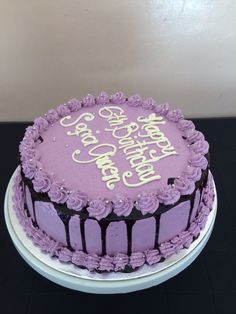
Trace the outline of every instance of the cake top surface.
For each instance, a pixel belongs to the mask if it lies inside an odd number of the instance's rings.
[[[195,183],[201,178],[201,171],[207,168],[207,161],[204,155],[208,153],[208,144],[201,133],[195,130],[194,124],[189,120],[184,119],[180,110],[170,110],[168,104],[157,104],[153,99],[149,98],[143,101],[137,94],[126,99],[121,91],[109,97],[106,93],[102,92],[97,98],[89,94],[81,101],[74,99],[51,110],[43,117],[37,118],[32,126],[27,128],[24,138],[20,146],[21,161],[24,175],[32,181],[36,192],[47,193],[52,201],[59,203],[67,203],[69,208],[81,210],[86,204],[97,208],[103,206],[107,215],[113,209],[119,214],[126,216],[132,209],[134,202],[140,202],[140,209],[143,213],[150,212],[157,208],[157,203],[161,202],[167,205],[175,203],[181,196],[191,194],[195,188]]]

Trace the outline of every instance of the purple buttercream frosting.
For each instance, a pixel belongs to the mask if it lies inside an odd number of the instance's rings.
[[[77,100],[79,99],[74,98],[70,100],[67,103],[67,105],[69,109],[71,112],[75,112],[81,109],[82,106],[81,101]]]
[[[48,192],[51,186],[52,182],[51,178],[49,176],[44,170],[40,170],[38,169],[35,173],[34,178],[32,181],[34,189],[37,192],[43,193]]]
[[[103,271],[107,271],[109,272],[114,270],[113,258],[107,255],[106,255],[102,257],[101,258],[100,263],[99,270]]]
[[[196,153],[199,153],[204,154],[208,153],[209,149],[209,145],[207,141],[203,140],[199,140],[195,142],[190,146],[190,149]]]
[[[83,210],[82,209],[85,205],[86,207],[87,202],[87,198],[86,195],[78,191],[73,191],[68,195],[67,204],[68,208],[73,209],[77,211]]]
[[[178,252],[184,247],[182,239],[177,235],[178,236],[176,236],[170,240],[171,244],[173,244],[175,248],[175,252],[177,253]]]
[[[130,266],[134,269],[141,266],[145,263],[145,254],[141,252],[135,252],[131,254],[130,259]]]
[[[61,117],[68,116],[66,115],[70,114],[70,110],[68,106],[66,105],[68,104],[60,104],[56,109],[59,116]]]
[[[114,104],[122,104],[126,102],[126,99],[125,95],[121,92],[116,92],[115,94],[111,95],[111,102]]]
[[[61,262],[70,262],[72,258],[72,252],[67,248],[66,247],[62,248],[59,252],[58,257]]]
[[[90,217],[93,217],[97,219],[97,220],[101,220],[101,219],[106,217],[111,213],[112,209],[111,203],[109,201],[105,201],[101,199],[95,199],[97,200],[92,200],[89,204],[89,205],[87,209]]]
[[[95,99],[93,95],[89,94],[83,98],[82,101],[82,105],[85,107],[91,107],[95,105]]]
[[[32,159],[39,160],[40,155],[39,155],[38,151],[37,151],[34,149],[29,148],[25,148],[23,145],[21,148],[20,146],[20,151],[21,161],[23,162],[27,160]]]
[[[102,91],[99,96],[98,96],[94,99],[96,100],[96,104],[102,104],[100,105],[108,104],[109,102],[109,97],[108,93],[107,93],[103,91]]]
[[[87,254],[81,251],[75,251],[74,253],[73,251],[72,259],[72,263],[78,266],[82,266],[84,267],[86,266]]]
[[[191,233],[190,232],[186,230],[187,231],[183,231],[179,234],[179,238],[180,238],[182,242],[184,247],[187,248],[188,248],[193,241],[193,237]]]
[[[172,185],[168,185],[159,190],[158,197],[158,198],[160,201],[160,202],[165,204],[166,205],[170,205],[175,203],[179,200],[180,196],[180,192],[174,187],[170,186]]]
[[[192,180],[185,177],[179,177],[181,178],[176,178],[174,181],[175,188],[179,190],[181,194],[182,195],[188,195],[193,193],[195,189],[195,184]]]
[[[97,254],[90,254],[87,256],[86,263],[86,267],[89,271],[93,271],[98,269],[99,267],[99,266],[100,259]]]
[[[34,140],[35,142],[38,139],[39,135],[39,130],[38,126],[34,125],[32,126],[28,126],[26,129],[25,136],[26,138],[30,138]]]
[[[159,247],[159,249],[163,257],[166,258],[171,255],[173,255],[176,251],[175,245],[168,241],[169,242],[166,242],[162,243]]]
[[[171,110],[167,113],[166,117],[167,115],[168,120],[173,122],[177,122],[184,117],[183,116],[183,115],[180,109],[173,109],[175,110]]]
[[[48,121],[44,118],[43,117],[39,117],[35,119],[34,122],[34,126],[37,126],[40,133],[41,133],[47,130],[49,126],[49,125]]]
[[[54,182],[51,186],[49,191],[48,194],[51,200],[52,201],[58,203],[65,203],[67,201],[68,195],[67,191],[60,183]]]
[[[37,159],[33,158],[29,160],[27,159],[22,163],[22,167],[25,175],[27,178],[31,179],[33,178],[37,168],[40,168],[41,164]]]
[[[54,109],[50,109],[46,114],[45,116],[46,116],[47,121],[51,124],[55,123],[59,118],[58,112]]]
[[[131,212],[133,208],[133,201],[129,198],[122,196],[117,196],[116,200],[113,201],[113,209],[114,213],[118,216],[123,216],[127,217]]]
[[[22,147],[23,150],[25,147],[28,148],[35,148],[36,145],[34,140],[30,137],[24,137],[20,144],[20,148]]]
[[[183,172],[183,176],[187,177],[189,179],[193,180],[194,182],[198,182],[196,181],[200,180],[202,173],[201,169],[198,167],[194,167],[189,165],[189,166],[185,168]]]
[[[200,232],[200,228],[197,222],[195,221],[191,223],[189,228],[189,232],[195,237],[196,237],[198,236]]]
[[[155,249],[153,249],[145,251],[146,259],[147,264],[152,265],[157,263],[161,260],[161,256],[159,250]]]
[[[114,269],[116,271],[121,271],[125,269],[126,265],[128,265],[129,261],[129,257],[125,254],[121,253],[119,253],[115,255],[113,259]]]
[[[196,167],[200,167],[203,171],[204,170],[207,168],[208,163],[207,159],[201,154],[192,152],[190,153],[189,164]]]
[[[182,131],[191,130],[195,130],[195,126],[193,122],[191,120],[181,119],[179,120],[177,125],[180,130]]]
[[[156,195],[155,194],[143,192],[144,193],[139,194],[137,199],[136,206],[137,209],[142,212],[143,216],[144,215],[148,213],[154,213],[157,209],[159,205],[159,202]]]
[[[184,135],[186,138],[188,143],[193,143],[197,141],[203,141],[205,139],[203,134],[199,131],[195,130],[186,130]]]
[[[143,101],[142,106],[143,108],[148,110],[152,110],[157,104],[155,100],[152,98],[151,97],[147,98],[147,99]]]
[[[160,104],[155,107],[154,110],[156,113],[164,116],[168,113],[169,109],[169,104],[167,103],[162,103],[164,104]]]
[[[127,101],[128,104],[133,107],[137,107],[142,105],[142,98],[137,94],[134,95],[129,97]]]

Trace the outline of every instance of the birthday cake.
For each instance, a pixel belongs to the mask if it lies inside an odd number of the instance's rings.
[[[64,263],[72,263],[78,267],[99,272],[121,271],[126,272],[135,270],[145,264],[152,265],[162,261],[184,248],[188,248],[204,227],[214,199],[213,180],[209,170],[209,146],[202,133],[196,130],[193,121],[184,119],[180,109],[170,110],[168,103],[158,104],[151,98],[143,100],[138,94],[127,98],[121,91],[110,96],[103,91],[98,97],[88,95],[81,100],[73,99],[50,110],[42,117],[35,119],[33,124],[27,128],[19,147],[20,169],[15,179],[13,188],[14,194],[13,198],[15,211],[26,233],[41,250]]]

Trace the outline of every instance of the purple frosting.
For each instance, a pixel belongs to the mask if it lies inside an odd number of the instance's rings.
[[[157,263],[161,260],[161,256],[158,250],[156,249],[150,249],[152,250],[148,250],[145,252],[146,258],[146,260],[147,264],[152,265]]]
[[[168,241],[169,242],[166,242],[162,243],[159,247],[159,249],[163,257],[166,258],[171,255],[172,255],[176,252],[175,245]]]
[[[87,209],[90,217],[93,217],[97,219],[97,220],[101,220],[101,219],[106,217],[111,213],[112,209],[111,203],[108,201],[104,201],[100,199],[96,199],[98,200],[92,200],[89,204],[88,208]]]
[[[129,97],[127,103],[131,106],[133,107],[137,107],[142,105],[142,98],[137,94],[134,95]]]
[[[203,171],[204,170],[207,168],[208,163],[206,158],[202,155],[198,153],[191,152],[190,154],[189,163],[191,165],[196,167],[200,167]]]
[[[65,187],[64,187],[59,183],[56,182],[52,183],[51,187],[48,193],[49,197],[50,197],[51,201],[58,203],[65,203],[67,201],[68,195],[67,191],[66,191]]]
[[[98,269],[99,265],[100,259],[97,255],[98,254],[90,254],[87,256],[86,263],[86,267],[89,271],[93,271]]]
[[[79,99],[74,98],[70,100],[67,103],[68,109],[69,107],[70,112],[75,112],[81,109],[82,106],[81,101],[77,100]]]
[[[179,200],[180,196],[180,192],[175,188],[170,185],[169,185],[167,186],[166,186],[161,189],[160,190],[158,194],[158,198],[160,201],[160,202],[165,204],[166,205],[174,204],[175,203]]]
[[[59,251],[59,253],[58,257],[61,262],[70,262],[72,258],[72,252],[68,249],[65,247],[63,248]]]
[[[196,153],[199,153],[204,154],[208,153],[209,149],[209,145],[207,141],[203,140],[199,140],[195,142],[190,146],[190,149]]]
[[[68,195],[67,204],[68,208],[73,209],[77,211],[83,210],[82,209],[85,205],[86,207],[87,202],[87,198],[86,198],[85,194],[82,193],[78,191],[73,191]]]
[[[162,103],[164,104],[160,104],[155,107],[154,110],[157,114],[163,115],[163,116],[167,114],[169,110],[169,104],[167,103]]]
[[[189,179],[193,180],[194,182],[198,182],[196,181],[200,180],[202,173],[201,169],[198,167],[194,167],[189,165],[189,166],[184,169],[183,174],[183,175]]]
[[[20,148],[21,161],[23,162],[27,160],[32,159],[39,160],[40,154],[39,156],[39,152],[34,149],[29,148],[25,148],[23,147],[22,149]]]
[[[34,140],[34,141],[38,139],[39,135],[39,131],[38,126],[34,125],[35,126],[28,126],[26,129],[25,136],[26,138],[30,138]]]
[[[193,143],[200,140],[200,141],[204,140],[204,135],[200,132],[196,130],[186,130],[184,136],[185,134],[186,139],[187,137],[187,142],[189,143]]]
[[[141,211],[143,215],[147,214],[148,213],[154,213],[157,209],[159,205],[159,202],[156,195],[149,193],[144,192],[144,193],[139,194],[138,197],[136,204],[136,208],[140,211]]]
[[[122,104],[126,102],[126,100],[125,95],[121,92],[117,92],[111,96],[111,102],[114,104]]]
[[[152,98],[151,97],[147,98],[144,102],[143,100],[142,106],[143,108],[148,110],[152,110],[157,104],[155,100]]]
[[[115,267],[114,268],[115,271],[120,271],[124,270],[126,265],[128,265],[129,261],[129,257],[125,254],[121,253],[119,253],[115,255],[113,259],[113,263]]]
[[[22,167],[25,175],[27,178],[32,179],[34,176],[35,172],[38,167],[39,169],[41,165],[39,161],[33,158],[29,160],[27,159],[22,163]]]
[[[131,212],[133,208],[133,201],[129,198],[122,196],[117,196],[117,199],[113,201],[113,209],[114,213],[118,216],[123,216],[127,217]]]
[[[72,263],[78,266],[82,266],[84,267],[86,266],[87,254],[81,251],[75,251],[72,256]]]
[[[195,184],[192,180],[185,177],[179,177],[181,178],[176,178],[174,181],[175,188],[176,188],[180,191],[181,195],[188,195],[193,193],[195,189]]]
[[[96,104],[102,104],[100,105],[108,104],[109,102],[109,96],[106,92],[102,91],[99,96],[97,96],[95,100],[96,100]]]
[[[180,109],[174,109],[176,110],[171,110],[167,113],[166,117],[167,115],[168,120],[174,122],[178,122],[182,117],[183,119],[183,115]]]
[[[22,149],[26,147],[29,148],[35,148],[36,145],[33,139],[30,137],[26,138],[28,137],[24,137],[20,144],[20,147],[22,147]]]
[[[48,174],[43,170],[38,170],[35,173],[33,181],[32,179],[33,186],[35,191],[38,192],[44,193],[49,191],[50,187],[51,187],[52,181]]]
[[[34,122],[34,126],[38,127],[39,133],[41,133],[47,130],[49,126],[49,125],[48,121],[44,118],[43,117],[39,117],[35,119]]]
[[[58,112],[54,109],[50,109],[46,114],[45,116],[46,116],[47,121],[51,124],[52,124],[58,120],[59,118]]]
[[[52,256],[54,256],[56,255],[56,251],[60,248],[60,246],[59,242],[57,242],[49,237],[50,236],[46,236],[42,238],[41,237],[40,246],[41,250],[48,253]]]
[[[100,263],[99,270],[104,271],[113,271],[114,269],[113,258],[107,255],[106,255],[102,257],[101,258]]]
[[[182,131],[190,130],[194,130],[195,129],[195,125],[194,124],[191,120],[182,119],[178,121],[178,128]]]
[[[144,253],[140,252],[135,252],[131,254],[130,259],[130,266],[134,269],[141,266],[145,263],[145,257]]]
[[[173,244],[175,248],[175,252],[179,252],[183,247],[183,242],[181,238],[177,235],[178,236],[176,236],[170,240],[171,244]]]
[[[59,116],[61,117],[68,116],[66,115],[70,114],[70,110],[67,105],[68,104],[60,104],[56,109]]]
[[[191,234],[195,237],[196,237],[198,236],[200,232],[200,228],[197,222],[192,222],[190,225],[189,230]]]
[[[184,247],[187,248],[188,248],[193,241],[193,237],[191,233],[188,231],[184,231],[179,234],[179,238],[180,238],[182,242]]]
[[[95,99],[93,95],[89,94],[87,96],[82,99],[82,105],[85,107],[91,107],[95,105]]]

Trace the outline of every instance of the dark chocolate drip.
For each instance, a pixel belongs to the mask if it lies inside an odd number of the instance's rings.
[[[106,247],[106,234],[107,228],[109,224],[109,221],[103,220],[105,221],[100,221],[99,223],[101,230],[101,235],[102,251],[102,255],[106,255],[107,254],[106,250],[107,252]]]
[[[80,228],[81,236],[82,248],[85,253],[87,253],[86,243],[85,236],[85,223],[86,219],[84,219],[80,218]]]
[[[73,251],[73,247],[72,249],[70,241],[69,228],[69,222],[71,217],[63,214],[59,214],[58,216],[59,216],[64,225],[66,238],[66,242],[69,249]]]
[[[175,184],[174,183],[175,178],[168,178],[167,183],[169,185]]]
[[[159,234],[160,228],[160,220],[161,214],[156,216],[155,215],[156,226],[155,239],[155,243],[154,248],[157,249],[158,247]]]
[[[127,244],[128,242],[127,249],[127,255],[131,255],[132,251],[132,229],[135,222],[135,220],[126,220],[125,223],[126,221],[127,233]]]
[[[35,201],[38,200],[34,198],[32,194],[31,195],[33,209],[33,213],[34,217],[33,216],[34,220],[33,223],[35,227],[39,227],[38,226],[36,215],[35,206]]]
[[[40,135],[38,139],[40,142],[41,144],[43,141],[43,139]]]
[[[194,206],[195,201],[196,191],[195,191],[190,200],[190,207],[188,220],[187,229],[189,228],[191,222],[191,218]]]

